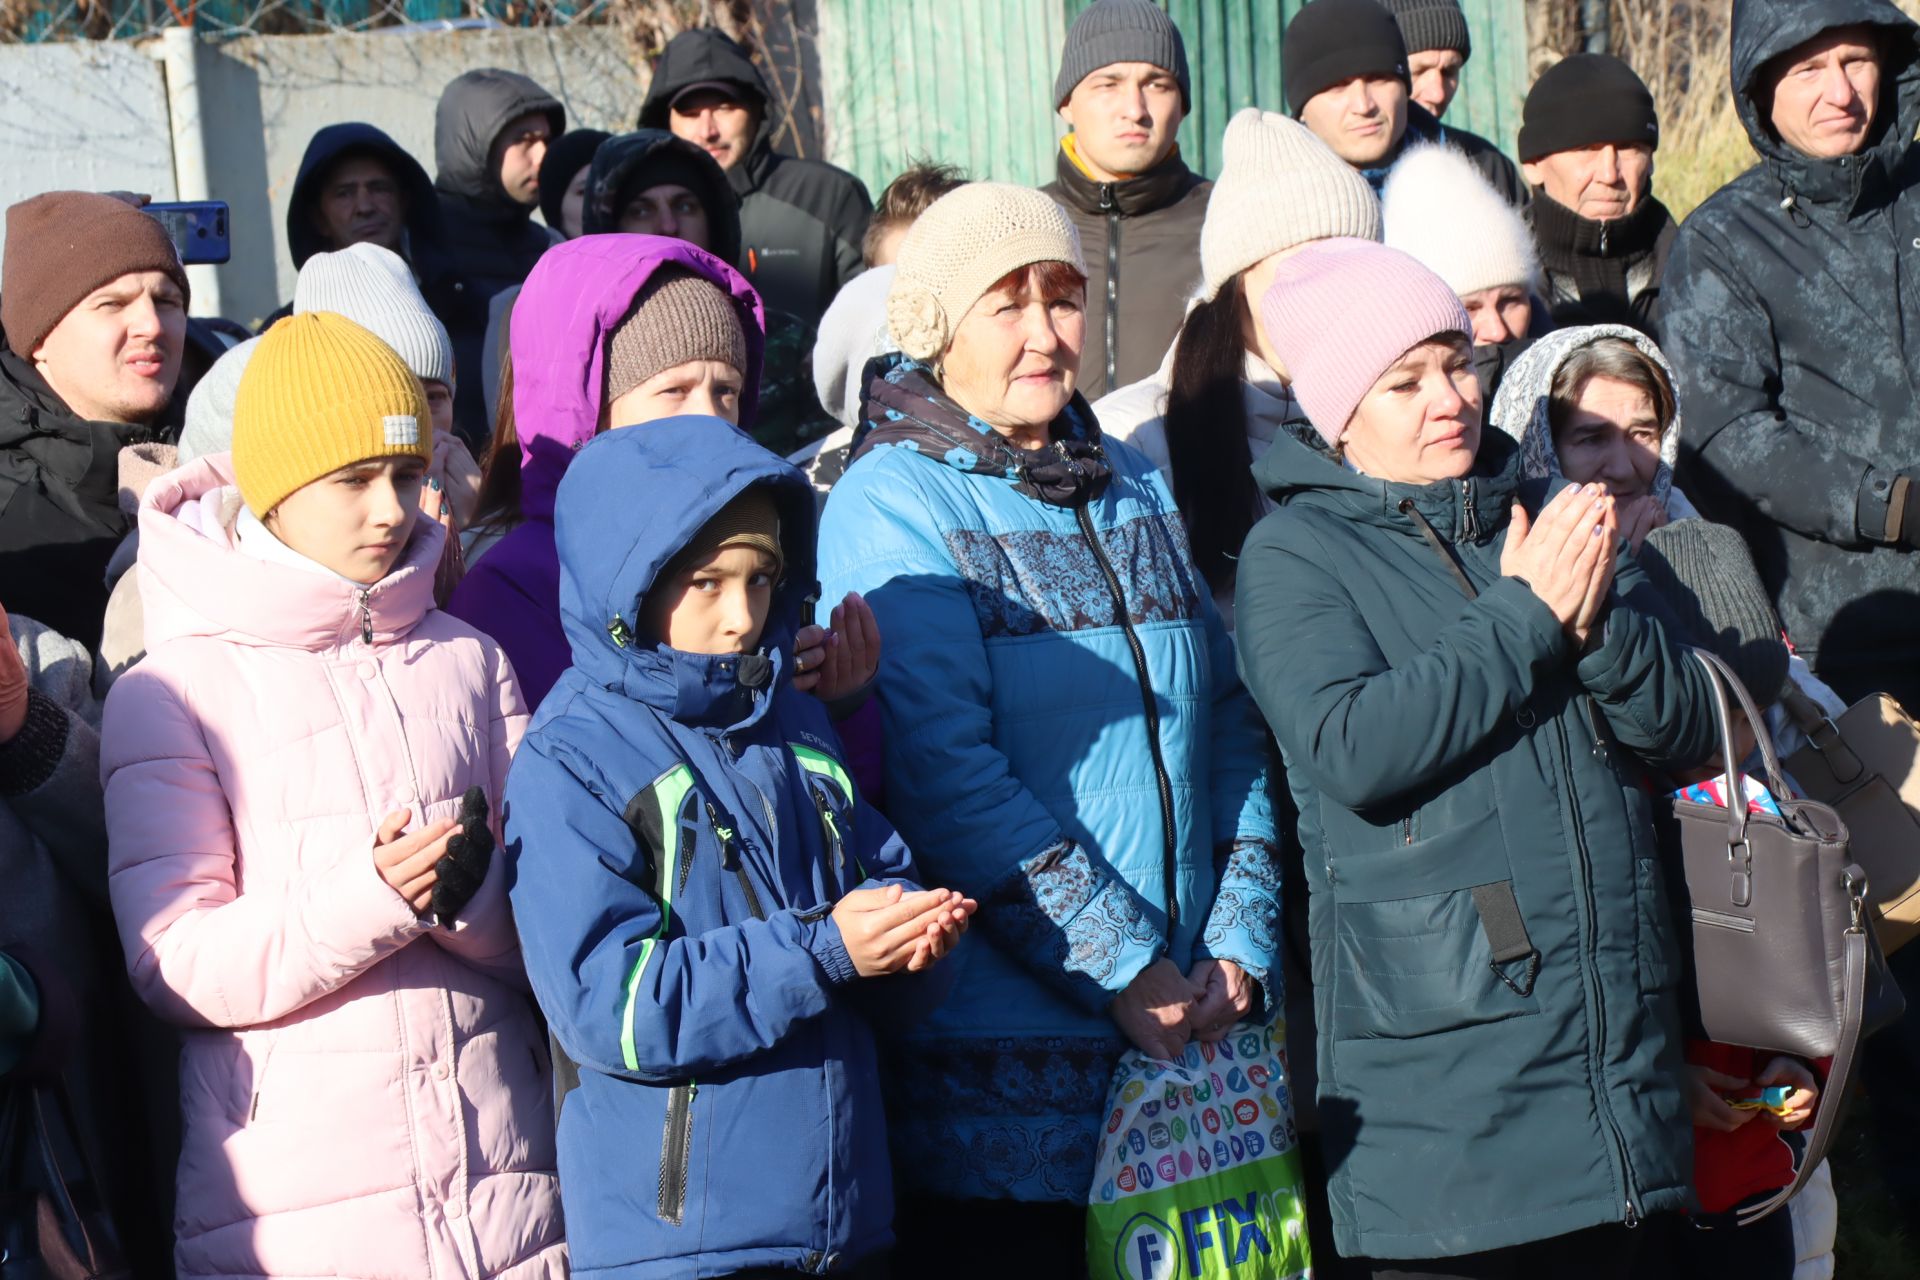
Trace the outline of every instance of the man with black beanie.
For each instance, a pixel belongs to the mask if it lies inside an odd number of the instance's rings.
[[[1581,53],[1562,60],[1543,74],[1526,97],[1518,140],[1523,169],[1534,195],[1531,211],[1545,278],[1546,298],[1558,326],[1612,323],[1631,325],[1657,340],[1661,281],[1678,227],[1665,206],[1650,193],[1659,128],[1651,92],[1625,62],[1605,54]]]
[[[1472,52],[1470,32],[1459,0],[1379,0],[1395,17],[1406,47],[1413,101],[1429,110],[1437,119],[1442,118],[1460,86],[1461,73]]]
[[[1522,208],[1528,198],[1518,170],[1492,143],[1469,132],[1444,126],[1430,111],[1411,100],[1411,77],[1405,44],[1395,16],[1374,0],[1313,0],[1295,15],[1282,38],[1283,83],[1291,113],[1362,174],[1377,192],[1405,147],[1418,143],[1446,144],[1465,153],[1509,203]]]

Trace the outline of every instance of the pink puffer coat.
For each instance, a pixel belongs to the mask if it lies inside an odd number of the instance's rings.
[[[180,1075],[185,1132],[176,1211],[178,1273],[191,1277],[332,1276],[384,1280],[564,1277],[566,1265],[555,1165],[549,1060],[525,984],[499,858],[454,928],[430,927],[377,874],[371,852],[375,828],[389,811],[409,810],[415,826],[455,814],[464,790],[479,784],[496,806],[527,715],[507,660],[493,642],[432,606],[432,580],[444,533],[423,518],[397,570],[371,589],[245,554],[229,533],[237,502],[228,455],[213,455],[157,481],[142,501],[140,555],[148,656],[113,686],[102,734],[113,905],[136,989],[163,1016],[187,1028]]]

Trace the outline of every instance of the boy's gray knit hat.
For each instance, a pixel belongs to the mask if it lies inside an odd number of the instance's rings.
[[[1055,89],[1056,108],[1065,103],[1079,83],[1099,68],[1121,62],[1139,62],[1162,68],[1173,75],[1181,91],[1183,111],[1190,110],[1190,74],[1182,37],[1167,12],[1146,0],[1099,0],[1079,14],[1067,33]]]
[[[1470,59],[1472,50],[1470,32],[1459,0],[1381,0],[1382,4],[1394,15],[1400,28],[1408,54],[1434,50],[1453,50]]]
[[[1731,527],[1689,517],[1650,531],[1637,560],[1681,624],[1684,634],[1671,638],[1709,650],[1727,663],[1763,709],[1777,701],[1788,679],[1790,657],[1780,621],[1743,538]]]

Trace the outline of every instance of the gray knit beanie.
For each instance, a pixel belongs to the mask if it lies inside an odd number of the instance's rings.
[[[1725,660],[1763,709],[1777,701],[1788,679],[1789,652],[1784,641],[1782,625],[1742,537],[1731,527],[1689,517],[1650,531],[1637,561],[1681,623],[1683,634],[1673,638],[1705,649]]]
[[[1140,62],[1164,69],[1174,75],[1182,95],[1183,111],[1190,110],[1190,73],[1181,33],[1164,10],[1147,0],[1098,0],[1077,16],[1067,34],[1055,89],[1056,108],[1065,103],[1079,83],[1099,68],[1121,62]]]
[[[1470,34],[1459,0],[1379,0],[1396,17],[1408,54],[1437,50],[1453,50],[1470,59],[1472,50]]]
[[[176,465],[183,466],[202,457],[230,451],[232,447],[234,412],[239,383],[261,339],[256,337],[237,344],[219,357],[196,384],[188,398],[177,448]]]
[[[386,248],[362,241],[337,252],[316,253],[306,260],[298,272],[293,306],[294,314],[328,312],[341,315],[375,335],[396,352],[418,379],[454,386],[455,371],[451,344],[446,328],[427,305],[405,261]]]
[[[746,341],[735,301],[710,281],[681,269],[662,270],[650,278],[625,320],[610,334],[605,394],[609,403],[666,369],[696,360],[716,360],[744,374],[748,365]]]

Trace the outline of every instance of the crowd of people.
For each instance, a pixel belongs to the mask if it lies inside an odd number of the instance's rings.
[[[254,335],[196,316],[178,251],[136,196],[50,191],[7,210],[0,331],[0,1259],[52,1230],[42,1199],[93,1205],[135,1277],[1104,1276],[1084,1226],[1111,1083],[1126,1052],[1174,1061],[1252,1024],[1287,1043],[1277,1129],[1298,1135],[1313,1271],[1324,1277],[1829,1277],[1838,1214],[1824,1170],[1779,1214],[1741,1215],[1795,1179],[1829,1064],[1709,1042],[1693,1017],[1670,795],[1763,807],[1791,797],[1725,794],[1713,688],[1688,646],[1723,656],[1788,745],[1816,715],[1881,692],[1920,709],[1920,293],[1905,262],[1920,235],[1920,28],[1888,0],[1737,0],[1731,89],[1757,161],[1678,224],[1651,190],[1661,121],[1627,63],[1588,52],[1559,61],[1527,93],[1516,157],[1444,120],[1474,44],[1458,0],[1311,0],[1284,34],[1285,101],[1232,116],[1211,181],[1175,145],[1196,90],[1179,28],[1150,0],[1097,0],[1071,24],[1051,91],[1064,126],[1054,181],[1035,190],[917,163],[873,199],[852,174],[774,149],[775,103],[748,50],[707,28],[668,44],[629,134],[569,129],[561,98],[519,73],[469,71],[439,101],[433,174],[372,122],[329,124],[309,144],[286,214],[295,296]],[[1879,1174],[1909,1221],[1920,1219],[1920,1028],[1908,1018],[1864,1047]]]

